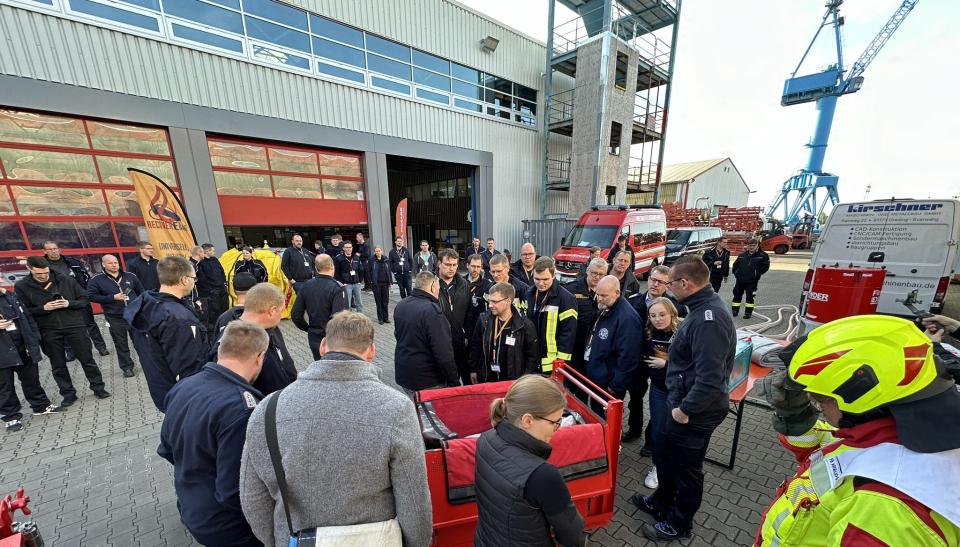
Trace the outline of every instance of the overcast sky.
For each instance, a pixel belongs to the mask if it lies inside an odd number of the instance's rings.
[[[824,15],[824,1],[686,0],[683,4],[666,150],[666,164],[730,156],[752,190],[751,205],[767,205],[787,178],[807,162],[807,144],[817,116],[813,103],[783,108],[779,104],[783,82],[795,68]],[[940,198],[960,195],[960,177],[955,166],[960,157],[960,101],[956,97],[960,84],[960,35],[955,28],[960,19],[960,3],[955,0],[921,0],[865,73],[863,89],[839,100],[824,169],[839,176],[840,201],[862,200],[870,184],[870,200],[886,197]],[[851,65],[900,4],[902,0],[847,0],[841,12],[847,18],[844,27],[845,66]],[[547,0],[458,0],[467,5],[540,40],[546,41]],[[809,74],[833,62],[830,54],[834,44],[820,36],[821,46],[799,72]]]

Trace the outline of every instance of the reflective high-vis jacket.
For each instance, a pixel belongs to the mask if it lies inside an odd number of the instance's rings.
[[[845,476],[831,489],[825,491],[818,481],[816,489],[814,476],[820,476],[827,459],[846,452],[867,449],[883,443],[899,444],[893,419],[888,417],[853,427],[836,430],[821,420],[806,434],[794,437],[780,436],[781,443],[797,456],[800,466],[795,476],[784,481],[778,489],[774,500],[765,513],[754,544],[759,547],[807,547],[960,546],[960,528],[941,515],[896,489],[881,482],[856,476]]]
[[[577,302],[572,294],[555,281],[551,287],[544,293],[538,291],[535,286],[528,289],[526,301],[528,316],[538,328],[538,340],[540,352],[541,371],[545,373],[552,371],[554,361],[559,359],[567,362],[571,360],[577,332]]]

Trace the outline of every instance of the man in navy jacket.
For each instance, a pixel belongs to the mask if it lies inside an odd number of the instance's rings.
[[[587,375],[589,379],[619,399],[624,399],[628,388],[631,384],[639,362],[636,349],[642,341],[642,332],[639,316],[626,299],[621,297],[619,280],[614,275],[607,275],[598,282],[595,290],[599,313],[586,343],[585,356]]]
[[[409,250],[404,245],[404,241],[402,237],[395,238],[395,247],[390,251],[389,258],[391,265],[391,269],[398,284],[401,300],[412,293],[412,284],[411,273],[414,265],[412,255]]]
[[[134,377],[134,363],[131,357],[128,343],[129,327],[123,317],[123,312],[131,298],[135,298],[145,291],[138,277],[132,273],[122,271],[118,260],[115,256],[107,254],[102,257],[101,262],[104,272],[96,275],[89,281],[87,289],[90,300],[101,305],[107,324],[109,332],[117,351],[118,363],[125,377]]]

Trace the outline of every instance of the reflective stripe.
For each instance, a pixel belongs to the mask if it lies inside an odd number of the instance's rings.
[[[573,308],[565,311],[559,314],[559,322],[570,318],[577,319],[578,315],[577,310]]]
[[[557,355],[557,359],[560,359],[565,361],[569,361],[572,359],[572,355],[568,353],[558,352]]]
[[[773,533],[771,540],[770,546],[775,547],[780,545],[780,538],[779,529],[783,522],[792,512],[790,508],[786,508],[776,516],[771,526]]]
[[[820,442],[820,436],[819,432],[814,431],[803,435],[793,436],[784,436],[784,438],[790,445],[806,448],[814,446],[819,446]]]
[[[556,335],[558,318],[557,312],[547,311],[547,320],[545,336],[546,348],[546,357],[550,359],[551,363],[556,357],[557,349]]]
[[[755,306],[755,304],[753,303],[746,303],[745,307],[746,306],[748,308],[754,308]]]
[[[738,308],[742,305],[741,304],[740,302],[733,302],[731,307]]]
[[[556,358],[554,357],[545,357],[541,359],[541,364],[544,365],[550,364],[551,365]]]

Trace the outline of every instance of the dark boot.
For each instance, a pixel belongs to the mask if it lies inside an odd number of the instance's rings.
[[[739,314],[740,305],[736,304],[732,306],[732,315],[736,318]]]
[[[743,318],[746,319],[750,319],[752,316],[753,312],[753,308],[748,306],[745,310]]]

